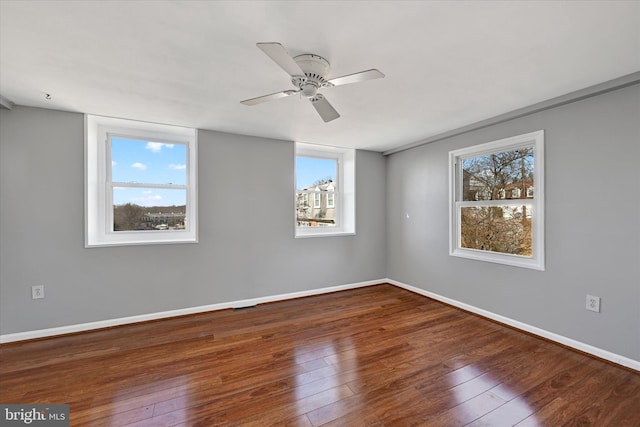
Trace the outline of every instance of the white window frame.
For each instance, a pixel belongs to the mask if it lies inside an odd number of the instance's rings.
[[[182,243],[198,243],[197,225],[197,133],[196,129],[91,115],[86,114],[85,119],[85,247],[117,246],[134,245]],[[186,144],[187,150],[187,184],[179,187],[187,192],[186,226],[184,230],[124,231],[113,231],[113,210],[112,189],[115,184],[111,182],[110,147],[110,139],[115,136],[141,140]]]
[[[294,234],[296,238],[356,235],[355,218],[355,149],[326,146],[296,142],[294,156],[328,159],[337,161],[336,181],[334,191],[335,204],[337,204],[335,215],[336,226],[328,227],[298,227],[294,202],[293,216]],[[296,181],[294,176],[294,200],[297,196]]]
[[[450,237],[449,254],[453,256],[545,271],[544,214],[544,130],[533,132],[452,151],[449,152]],[[520,149],[532,147],[534,151],[534,199],[524,200],[519,199],[462,201],[463,173],[461,164],[464,159],[485,155]],[[531,204],[533,209],[532,226],[532,253],[530,257],[465,248],[461,247],[461,207],[480,206],[518,206],[523,204]]]

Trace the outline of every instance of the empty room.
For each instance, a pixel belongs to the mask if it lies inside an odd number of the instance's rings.
[[[31,1],[0,0],[0,425],[46,426],[640,426],[640,1]]]

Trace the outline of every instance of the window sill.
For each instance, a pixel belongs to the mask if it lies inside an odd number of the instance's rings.
[[[545,266],[540,260],[516,255],[504,254],[468,249],[462,249],[458,248],[450,252],[451,257],[452,256],[480,261],[495,263],[517,267],[526,268],[541,271],[545,271]]]
[[[356,235],[355,231],[345,231],[333,230],[325,232],[319,232],[314,230],[313,232],[306,232],[308,231],[302,232],[296,229],[295,238],[302,238],[325,237],[330,237],[345,236]]]
[[[155,231],[150,232],[129,232],[109,233],[101,235],[87,236],[85,248],[118,246],[139,245],[170,244],[179,244],[198,243],[198,239],[193,231],[173,231],[169,232]],[[154,233],[153,235],[143,234],[144,233]]]

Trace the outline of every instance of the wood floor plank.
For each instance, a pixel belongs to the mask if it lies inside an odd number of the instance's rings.
[[[439,427],[460,426],[467,425],[477,419],[499,407],[503,406],[506,402],[491,392],[487,391],[439,414],[434,416],[427,416],[425,419],[431,427]]]
[[[4,403],[69,403],[73,426],[316,426],[496,426],[507,425],[532,426],[583,425],[640,426],[640,374],[587,356],[390,285],[381,285],[267,304],[241,310],[224,310],[39,340],[0,345],[0,400]]]

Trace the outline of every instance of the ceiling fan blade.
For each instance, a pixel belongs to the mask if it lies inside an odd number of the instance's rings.
[[[348,84],[362,82],[368,80],[386,77],[383,73],[376,69],[370,69],[370,70],[343,76],[331,79],[328,82],[330,85],[335,86]]]
[[[259,48],[286,72],[292,76],[304,76],[304,73],[299,66],[280,43],[272,42],[267,43],[256,43],[257,47]]]
[[[262,103],[281,98],[287,97],[294,94],[299,93],[299,91],[293,90],[286,90],[279,92],[275,93],[258,97],[245,100],[241,101],[242,104],[250,106],[256,105]]]
[[[340,115],[322,94],[316,94],[316,96],[310,99],[311,103],[324,121],[325,122],[331,121],[340,117]]]

